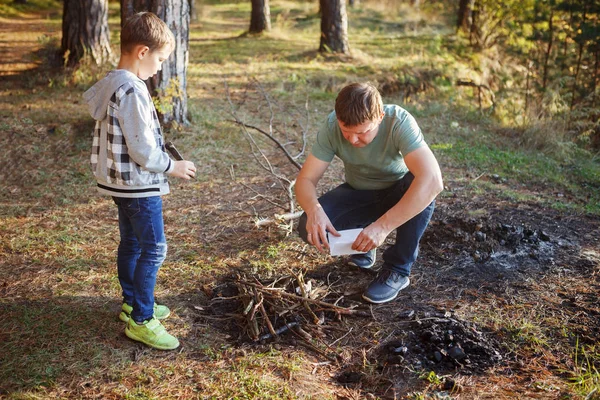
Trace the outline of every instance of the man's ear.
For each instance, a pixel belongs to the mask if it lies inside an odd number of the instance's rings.
[[[141,60],[148,54],[150,50],[148,46],[139,46],[137,49],[137,56],[139,60]]]

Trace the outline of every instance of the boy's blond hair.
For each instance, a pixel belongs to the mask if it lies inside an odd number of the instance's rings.
[[[139,12],[129,17],[123,26],[121,32],[121,53],[128,53],[132,52],[135,46],[140,45],[146,46],[152,51],[160,49],[167,45],[173,50],[175,43],[175,37],[164,21],[163,21],[154,14],[150,12]]]
[[[352,83],[341,90],[336,98],[335,109],[337,119],[347,126],[356,126],[369,121],[375,121],[380,117],[383,111],[383,104],[381,96],[376,87],[369,83]]]

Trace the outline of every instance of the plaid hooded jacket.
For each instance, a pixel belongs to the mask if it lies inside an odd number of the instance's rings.
[[[134,74],[125,70],[116,70],[110,72],[101,80],[84,93],[84,98],[89,107],[90,114],[96,121],[93,135],[92,150],[90,159],[92,170],[96,179],[99,192],[110,196],[135,198],[169,194],[169,187],[166,174],[175,167],[164,148],[164,142],[156,111],[145,83]]]

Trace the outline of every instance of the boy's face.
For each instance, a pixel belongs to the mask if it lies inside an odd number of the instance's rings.
[[[373,141],[377,134],[379,126],[383,118],[383,112],[377,120],[370,120],[358,125],[352,126],[345,125],[342,121],[338,120],[338,124],[345,139],[354,147],[361,148],[366,146]]]
[[[148,47],[144,46],[139,50],[138,55],[140,59],[138,73],[138,77],[143,80],[145,80],[155,75],[159,71],[161,70],[162,63],[171,55],[171,46],[166,45],[152,52]]]

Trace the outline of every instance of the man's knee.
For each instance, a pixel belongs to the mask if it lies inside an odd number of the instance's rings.
[[[307,217],[306,213],[303,213],[300,218],[298,224],[297,229],[300,237],[304,242],[308,243],[307,236],[306,223],[307,225]]]

